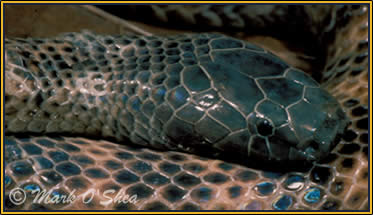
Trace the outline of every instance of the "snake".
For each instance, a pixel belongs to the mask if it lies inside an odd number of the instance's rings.
[[[178,5],[162,6],[153,5],[149,7],[135,6],[135,15],[144,10],[159,20],[192,25],[203,24],[212,29],[223,28],[253,31],[278,30],[289,24],[289,32],[273,34],[290,40],[316,38],[310,48],[319,49],[321,70],[310,75],[290,65],[267,49],[232,36],[218,33],[189,33],[165,36],[121,35],[100,35],[89,31],[66,33],[52,38],[6,38],[4,51],[5,59],[5,116],[4,121],[5,173],[4,180],[6,209],[27,210],[283,210],[369,210],[368,195],[368,88],[368,7],[353,5],[297,5],[189,5],[189,9]],[[25,197],[21,203],[15,202],[13,190],[21,188]],[[39,192],[50,190],[44,199],[36,201]]]

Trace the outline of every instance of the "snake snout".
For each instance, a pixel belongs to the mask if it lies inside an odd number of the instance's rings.
[[[330,153],[340,141],[340,139],[350,122],[338,103],[330,96],[330,102],[322,105],[315,104],[311,104],[315,110],[321,110],[314,113],[304,114],[303,123],[293,124],[295,135],[300,139],[299,143],[296,147],[298,152],[293,154],[293,158],[298,157],[310,161],[317,161],[327,157]]]
[[[289,107],[282,113],[281,109],[277,110],[277,115],[273,114],[276,106],[270,103],[264,103],[258,106],[259,110],[263,109],[262,114],[253,114],[249,119],[249,131],[254,136],[249,144],[249,154],[256,154],[269,161],[280,161],[291,162],[304,161],[309,162],[318,161],[328,156],[339,142],[349,122],[348,118],[337,101],[325,91],[320,88],[314,88],[311,92],[324,95],[323,100],[303,100]],[[289,119],[281,121],[281,112],[284,118]],[[261,105],[266,105],[266,108],[261,108]]]

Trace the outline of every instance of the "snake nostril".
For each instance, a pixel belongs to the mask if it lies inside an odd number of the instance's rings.
[[[315,157],[315,156],[319,150],[320,149],[319,145],[316,141],[312,140],[311,140],[307,142],[307,146],[304,151],[311,160],[317,159],[317,157]]]
[[[312,142],[308,145],[311,147],[315,150],[317,151],[319,148],[319,144],[315,141],[310,141]]]

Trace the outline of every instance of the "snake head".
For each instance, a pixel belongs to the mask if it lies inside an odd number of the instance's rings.
[[[265,79],[260,79],[256,82],[261,89],[265,96],[255,107],[253,113],[248,116],[248,127],[250,134],[255,138],[251,138],[248,147],[249,154],[267,158],[268,160],[291,161],[317,161],[327,156],[339,141],[349,121],[337,100],[325,90],[318,85],[311,77],[299,70],[290,67],[285,73],[284,77]],[[261,142],[266,145],[260,145]]]
[[[211,52],[214,62],[210,63],[200,63],[204,70],[211,78],[214,87],[218,93],[229,104],[224,104],[225,108],[217,108],[208,112],[232,131],[228,136],[213,145],[224,152],[230,151],[236,154],[238,151],[242,155],[251,158],[255,157],[262,161],[317,161],[328,155],[335,146],[349,121],[337,100],[306,73],[290,66],[277,57],[270,53],[257,49],[253,50],[233,50]],[[238,130],[243,125],[243,120],[246,124],[246,129]],[[217,136],[224,132],[215,132]],[[210,130],[214,129],[210,122]],[[226,118],[219,115],[227,115]]]
[[[315,87],[314,88],[306,87],[304,90],[304,97],[299,101],[286,107],[284,107],[269,100],[265,100],[258,105],[255,112],[250,115],[248,119],[248,128],[252,136],[248,146],[249,156],[263,157],[269,160],[292,161],[316,161],[326,157],[338,142],[349,122],[345,114],[336,99],[327,92],[321,88]]]

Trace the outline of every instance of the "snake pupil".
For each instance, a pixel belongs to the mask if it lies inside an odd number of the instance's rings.
[[[269,121],[267,120],[262,120],[258,123],[257,127],[258,133],[263,136],[267,136],[271,135],[273,131],[273,127]]]

